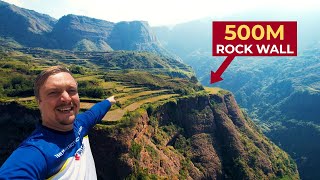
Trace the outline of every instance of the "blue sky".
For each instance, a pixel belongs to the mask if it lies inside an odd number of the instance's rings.
[[[114,22],[124,21],[141,20],[148,21],[151,26],[166,25],[170,25],[202,18],[214,18],[221,17],[243,12],[260,9],[269,10],[277,9],[285,11],[301,11],[320,10],[320,2],[317,0],[304,0],[297,1],[293,0],[289,1],[273,0],[265,0],[261,1],[253,0],[221,0],[217,1],[211,0],[160,0],[158,1],[150,0],[86,0],[3,0],[16,5],[22,7],[46,14],[58,19],[64,15],[71,14],[82,15]]]

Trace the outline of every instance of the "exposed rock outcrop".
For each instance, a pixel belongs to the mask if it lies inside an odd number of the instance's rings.
[[[225,91],[224,94],[212,95],[201,95],[185,98],[181,98],[176,101],[170,101],[159,106],[153,112],[141,110],[124,118],[122,124],[112,128],[103,125],[97,126],[91,135],[92,147],[97,165],[98,176],[103,179],[123,178],[130,176],[140,176],[174,178],[191,179],[264,179],[288,177],[292,179],[298,179],[299,177],[295,163],[288,155],[266,138],[252,122],[238,107],[233,96]],[[111,139],[110,143],[106,144]]]
[[[240,110],[231,94],[226,91],[215,95],[196,95],[166,102],[157,106],[151,105],[145,109],[139,109],[124,116],[118,124],[104,125],[106,124],[97,125],[89,135],[92,149],[95,160],[98,177],[102,179],[122,179],[130,177],[166,178],[173,179],[264,179],[281,178],[298,179],[299,176],[295,162],[283,151],[266,138],[247,116]],[[1,148],[1,164],[5,160],[21,141],[31,133],[39,119],[40,115],[38,110],[32,110],[13,102],[0,104],[1,118]]]

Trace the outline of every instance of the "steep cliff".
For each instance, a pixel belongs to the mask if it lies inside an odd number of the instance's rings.
[[[2,165],[5,160],[9,157],[13,150],[15,150],[20,143],[29,136],[34,129],[37,123],[40,119],[40,114],[39,110],[35,109],[31,109],[24,106],[15,102],[0,102],[0,146],[1,146],[0,151],[0,164]]]
[[[258,179],[283,178],[298,179],[299,177],[295,163],[287,154],[268,140],[246,115],[238,107],[233,96],[229,93],[223,91],[215,95],[198,95],[165,102],[161,104],[147,106],[143,109],[128,114],[117,124],[96,126],[90,135],[92,149],[97,167],[98,176],[103,179],[121,179],[127,177],[134,177],[196,179]]]
[[[147,22],[135,21],[131,21],[133,22],[120,22],[116,24],[111,32],[109,39],[110,45],[116,50],[129,50],[150,51],[156,51],[156,49],[158,49],[159,44],[156,39],[156,38]]]
[[[95,127],[89,135],[99,179],[121,179],[133,177],[140,178],[198,179],[279,179],[284,178],[295,179],[299,178],[296,165],[290,157],[266,138],[247,116],[240,110],[231,94],[220,90],[219,94],[211,95],[202,94],[169,100],[156,104],[149,104],[133,112],[126,114],[119,122],[105,122]],[[1,150],[1,164],[23,139],[32,131],[40,116],[38,110],[33,110],[15,103],[3,103],[0,107],[0,111],[3,115],[1,119],[1,147],[7,147]]]
[[[230,90],[235,96],[240,106],[246,108],[251,117],[260,122],[260,127],[264,128],[266,134],[269,138],[283,149],[288,152],[297,163],[300,175],[302,179],[320,179],[319,166],[320,168],[320,146],[319,142],[320,134],[320,111],[318,110],[320,105],[320,63],[320,53],[319,49],[320,45],[320,34],[314,31],[319,28],[320,23],[314,23],[320,11],[293,12],[287,13],[272,13],[268,11],[266,16],[262,16],[260,20],[274,16],[275,20],[290,18],[299,22],[298,40],[299,54],[297,57],[258,57],[237,57],[235,61],[228,68],[223,75],[225,80],[215,84],[219,87]],[[193,67],[198,78],[203,85],[209,85],[210,77],[207,73],[211,70],[215,70],[220,66],[224,59],[216,57],[212,57],[211,47],[212,33],[211,20],[202,19],[177,25],[171,29],[164,27],[159,27],[154,29],[159,41],[167,48],[181,57],[185,63]],[[253,17],[251,12],[245,12],[243,15],[239,14],[233,17],[239,19],[247,19]],[[261,12],[255,12],[255,18],[257,18]]]
[[[85,48],[86,44],[88,47],[91,43],[92,45],[91,49],[97,51],[97,50],[102,51],[107,51],[113,49],[108,45],[107,40],[114,26],[114,23],[89,17],[72,15],[62,16],[56,24],[53,29],[49,36],[57,42],[57,47],[63,49],[72,49],[77,50],[77,48],[80,48],[79,50],[89,50],[89,47]]]

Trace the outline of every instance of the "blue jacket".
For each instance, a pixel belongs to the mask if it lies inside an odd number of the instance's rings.
[[[89,110],[76,116],[73,130],[66,132],[61,132],[45,127],[40,124],[36,129],[11,155],[2,166],[0,170],[0,179],[71,179],[96,179],[96,172],[94,162],[89,143],[88,132],[95,124],[99,123],[110,108],[112,104],[107,100],[105,100],[96,104]]]

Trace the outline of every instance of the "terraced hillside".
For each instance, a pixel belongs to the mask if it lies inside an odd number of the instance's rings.
[[[169,89],[155,90],[149,90],[144,87],[138,88],[127,86],[122,85],[118,82],[111,82],[102,84],[118,84],[116,89],[119,93],[114,94],[117,100],[117,105],[112,108],[103,119],[108,125],[108,121],[119,121],[127,112],[131,112],[139,108],[144,104],[158,102],[162,100],[167,100],[173,97],[179,96],[179,94],[173,92]],[[96,98],[92,99],[93,98],[84,97],[86,98],[81,98],[81,107],[80,105],[81,112],[91,108],[94,104],[104,99],[100,98]],[[23,105],[34,106],[32,107],[36,108],[35,101],[35,97],[33,96],[27,97],[8,100],[11,101],[15,101]],[[106,90],[113,90],[106,86],[101,86]]]
[[[121,119],[126,112],[130,111],[130,112],[135,110],[143,105],[143,104],[156,102],[162,100],[166,100],[172,97],[179,96],[179,94],[171,90],[173,89],[166,89],[164,88],[151,90],[147,87],[137,87],[137,85],[132,84],[124,82],[114,81],[110,81],[106,82],[102,81],[99,85],[107,92],[115,92],[114,94],[117,100],[117,106],[107,113],[107,115],[102,119],[105,121],[117,121]],[[102,99],[81,98],[81,110],[84,111],[90,108],[97,102],[103,100]],[[91,76],[87,77],[82,77],[77,79],[80,83],[84,80],[89,80],[89,82],[92,77],[96,79],[100,76]]]
[[[78,82],[79,88],[79,94],[81,98],[81,110],[84,111],[88,109],[93,105],[111,95],[115,95],[118,102],[103,120],[106,121],[119,121],[123,115],[138,108],[147,103],[152,103],[157,101],[166,100],[176,96],[190,94],[204,89],[195,81],[189,81],[193,74],[187,66],[173,59],[166,58],[144,52],[128,52],[124,51],[102,52],[77,52],[36,48],[25,48],[13,41],[8,41],[0,39],[1,48],[0,55],[0,75],[5,78],[0,80],[0,95],[3,102],[10,102],[15,101],[30,108],[37,109],[37,106],[33,96],[32,83],[34,78],[40,71],[49,66],[60,64],[68,67],[73,73]]]
[[[36,58],[45,59],[62,63],[67,64],[72,64],[85,67],[92,68],[96,70],[105,71],[115,70],[132,69],[143,69],[150,72],[156,72],[167,71],[183,77],[187,75],[192,75],[190,67],[177,60],[173,58],[161,56],[146,52],[126,51],[120,51],[98,52],[79,52],[64,50],[52,50],[37,48],[31,48],[17,47],[12,49],[12,50],[21,52],[25,54],[29,54]]]

